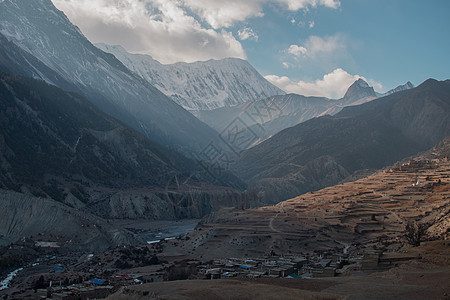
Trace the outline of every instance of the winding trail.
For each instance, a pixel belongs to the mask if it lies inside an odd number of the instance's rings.
[[[273,223],[274,221],[278,216],[281,212],[285,212],[284,208],[284,204],[283,202],[279,205],[281,209],[281,211],[277,211],[279,212],[274,216],[269,219],[269,225],[268,225],[271,231],[279,233],[285,233],[281,231],[275,228],[274,229]]]

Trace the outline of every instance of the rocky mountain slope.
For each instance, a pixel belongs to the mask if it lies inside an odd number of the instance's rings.
[[[179,63],[164,65],[155,60],[151,56],[127,53],[125,49],[120,46],[112,46],[104,44],[95,44],[102,50],[112,54],[120,60],[126,67],[146,80],[187,110],[194,111],[207,110],[238,105],[245,102],[263,99],[275,95],[281,95],[285,93],[267,81],[246,61],[240,59],[230,58],[219,60],[211,60],[203,62],[187,63]]]
[[[344,96],[341,100],[343,105],[347,106],[352,105],[360,104],[375,99],[377,96],[373,88],[369,86],[367,82],[362,79],[358,79],[349,87]]]
[[[385,96],[398,92],[414,88],[415,87],[409,80],[407,83],[403,85],[399,85],[399,86],[383,94],[377,94],[377,96]]]
[[[0,189],[0,196],[2,208],[0,212],[0,244],[3,245],[13,243],[20,239],[32,236],[37,240],[53,243],[58,247],[69,247],[74,250],[93,251],[104,250],[109,247],[124,244],[141,244],[144,242],[132,233],[112,225],[106,221],[94,215],[80,211],[58,202],[51,199],[39,198],[24,194]]]
[[[155,141],[175,148],[186,153],[198,152],[210,141],[218,136],[216,132],[198,120],[152,85],[130,71],[112,55],[104,52],[93,46],[62,12],[56,9],[50,0],[29,1],[25,0],[9,0],[0,2],[0,33],[2,41],[0,53],[1,68],[11,73],[41,79],[70,91],[74,91],[85,96],[104,111],[120,120]]]
[[[234,169],[245,180],[252,183],[266,201],[275,202],[312,190],[340,182],[353,173],[366,169],[377,169],[428,148],[450,133],[449,113],[450,109],[450,81],[438,82],[434,80],[429,80],[414,89],[397,93],[357,106],[348,107],[336,115],[317,118],[284,130],[268,140],[242,153]]]
[[[233,175],[222,171],[222,176],[211,178],[198,163],[147,139],[147,138],[102,112],[84,98],[37,80],[0,75],[0,188],[11,190],[58,201],[72,207],[107,218],[129,218],[168,219],[200,217],[223,206],[256,206],[254,199],[238,191],[244,189],[245,185]]]
[[[84,98],[64,91],[37,80],[6,76],[2,75],[0,79],[1,123],[0,140],[2,168],[1,183],[3,187],[14,188],[17,183],[31,184],[44,180],[46,175],[58,177],[78,176],[95,183],[111,186],[131,186],[135,185],[164,186],[169,179],[175,175],[189,174],[190,170],[195,170],[195,163],[178,154],[150,141],[141,135],[100,111]]]
[[[216,130],[221,132],[236,119],[238,118],[246,125],[252,134],[258,137],[251,146],[259,143],[274,135],[282,130],[296,125],[314,118],[326,115],[333,115],[337,113],[347,106],[357,105],[374,100],[378,97],[374,90],[364,80],[359,79],[350,86],[343,98],[335,100],[322,97],[308,97],[295,94],[279,95],[256,101],[252,101],[231,107],[226,107],[205,111],[199,111],[195,113],[198,118]],[[405,85],[397,88],[387,93],[391,94],[398,90],[407,89],[412,85]]]

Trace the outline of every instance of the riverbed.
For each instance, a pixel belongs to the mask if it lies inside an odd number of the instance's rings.
[[[18,268],[20,269],[17,269],[8,274],[6,278],[0,282],[0,291],[5,289],[9,287],[9,284],[14,277],[21,271],[24,269],[22,268]]]
[[[114,223],[119,226],[127,229],[137,234],[142,238],[148,243],[154,243],[159,241],[163,239],[171,239],[188,233],[194,230],[197,225],[200,221],[200,219],[184,219],[182,220],[160,221],[136,220],[116,220]]]

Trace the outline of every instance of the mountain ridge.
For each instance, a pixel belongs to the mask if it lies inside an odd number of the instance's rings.
[[[339,99],[331,99],[323,97],[309,97],[296,94],[277,95],[261,100],[251,102],[247,102],[233,107],[225,107],[208,111],[199,111],[194,113],[198,118],[219,132],[221,132],[238,117],[242,121],[251,132],[250,136],[255,135],[258,137],[255,141],[249,148],[269,138],[282,130],[296,125],[311,119],[326,115],[334,115],[347,106],[357,105],[371,101],[377,98],[375,91],[364,80],[360,79],[354,82],[348,89],[344,97]]]
[[[104,51],[114,55],[131,70],[155,86],[181,106],[190,111],[209,110],[224,107],[238,105],[246,101],[252,101],[266,98],[273,95],[284,94],[284,92],[267,81],[245,60],[234,58],[228,58],[220,60],[212,60],[189,63],[180,62],[172,64],[161,64],[148,55],[128,53],[123,47],[98,43],[97,47]]]
[[[48,82],[85,96],[104,111],[144,134],[151,139],[167,146],[175,148],[187,155],[201,151],[206,144],[217,137],[217,133],[174,102],[149,83],[133,73],[111,54],[102,51],[91,44],[63,13],[55,8],[50,0],[39,0],[35,1],[17,0],[13,2],[6,1],[0,2],[0,32],[6,39],[20,48],[22,53],[19,62],[14,51],[1,44],[5,59],[3,63],[11,74],[19,74],[42,79]],[[29,56],[36,59],[29,60]],[[20,62],[27,62],[25,66]]]
[[[232,169],[251,185],[247,189],[264,191],[264,180],[275,186],[267,189],[266,194],[279,196],[278,201],[344,180],[350,174],[367,169],[377,169],[430,147],[441,139],[450,134],[450,81],[439,82],[431,80],[426,82],[414,89],[400,92],[359,105],[346,107],[336,115],[316,118],[283,130],[271,138],[241,153],[239,160]],[[330,169],[324,168],[321,177],[331,176],[332,180],[318,184],[310,179],[319,177],[311,173],[317,168],[304,168],[308,164],[318,162],[318,160],[334,166]],[[274,193],[274,188],[284,193]],[[264,162],[258,159],[264,157]],[[251,187],[256,184],[258,188]],[[346,170],[337,172],[340,169]]]

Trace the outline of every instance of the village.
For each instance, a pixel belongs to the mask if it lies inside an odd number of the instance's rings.
[[[355,256],[345,253],[328,256],[316,255],[302,255],[280,256],[272,253],[265,258],[234,258],[218,259],[205,264],[195,260],[182,262],[183,265],[192,266],[186,269],[193,271],[184,279],[193,280],[215,280],[231,278],[275,278],[298,279],[326,277],[333,277],[339,275],[350,267],[357,269],[357,263],[362,260],[362,256]],[[47,287],[37,289],[35,293],[35,299],[61,299],[72,300],[79,299],[104,298],[117,291],[122,287],[147,283],[155,281],[170,280],[167,273],[171,271],[168,267],[165,272],[160,272],[158,277],[153,277],[149,274],[129,274],[113,275],[106,278],[96,278],[79,283],[67,285],[59,281],[49,282]],[[55,273],[64,274],[64,267],[55,267]]]
[[[234,258],[214,260],[213,264],[209,265],[202,265],[197,276],[200,279],[206,279],[241,278],[304,278],[333,277],[342,272],[344,266],[356,263],[359,258],[340,253],[339,255],[325,256],[320,255],[316,256],[298,256],[294,255],[288,256],[280,256],[274,255],[262,258],[250,258],[244,259]]]
[[[90,299],[98,299],[105,298],[123,288],[152,282],[173,280],[170,276],[170,272],[177,268],[183,268],[185,272],[184,280],[219,280],[237,278],[283,278],[287,280],[303,280],[313,278],[319,278],[341,276],[352,274],[359,272],[370,273],[376,271],[386,270],[401,263],[411,260],[421,258],[410,254],[384,253],[379,250],[368,250],[361,252],[349,253],[347,247],[339,253],[313,254],[281,256],[271,253],[265,257],[255,258],[232,258],[218,259],[205,263],[194,260],[186,260],[170,266],[154,274],[147,274],[143,273],[131,274],[112,275],[106,278],[95,278],[74,284],[63,284],[60,280],[47,283],[48,287],[37,289],[34,294],[34,299],[63,299],[67,300]],[[64,274],[64,269],[55,269],[56,273]]]

